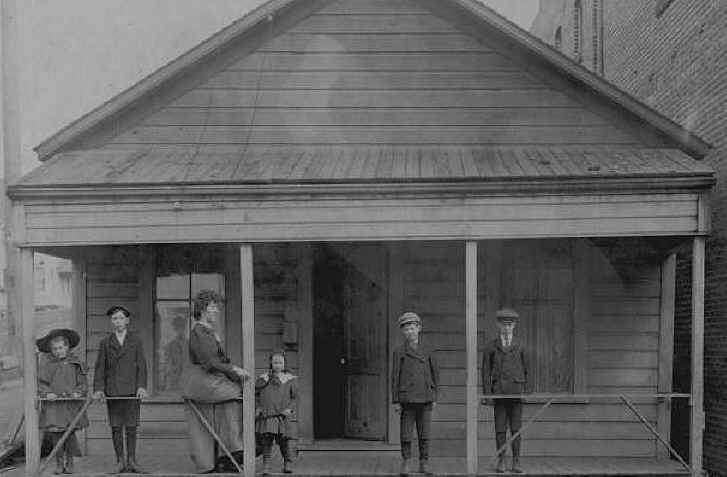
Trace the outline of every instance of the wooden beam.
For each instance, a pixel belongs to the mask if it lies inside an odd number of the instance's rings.
[[[574,352],[573,356],[574,376],[574,393],[585,393],[587,389],[588,359],[588,333],[587,329],[591,311],[590,306],[591,297],[590,276],[592,271],[591,250],[590,246],[585,239],[576,239],[574,251],[575,255],[574,274],[574,320],[573,324],[574,338]]]
[[[691,388],[691,419],[690,448],[691,466],[696,475],[701,475],[703,464],[703,434],[705,423],[705,418],[703,406],[704,372],[703,362],[704,354],[704,307],[705,285],[705,237],[700,236],[693,238],[692,267],[692,315],[691,372],[692,377]]]
[[[244,461],[244,471],[245,477],[255,477],[255,437],[254,433],[255,423],[255,391],[254,387],[255,365],[255,327],[254,304],[253,255],[253,249],[251,244],[242,244],[240,248],[241,303],[242,331],[242,344],[243,366],[250,374],[251,378],[243,384],[243,429]]]
[[[298,412],[298,427],[300,443],[312,443],[314,436],[314,424],[313,420],[314,412],[313,392],[314,368],[314,329],[313,306],[313,248],[308,244],[302,244],[297,247],[297,265],[296,269],[297,283],[297,303],[299,352],[298,357],[299,374],[301,377],[299,385]]]
[[[26,475],[31,476],[38,475],[40,460],[39,416],[36,397],[37,393],[37,365],[35,337],[34,288],[34,249],[21,249],[19,255],[20,285],[18,291],[20,295],[20,314],[22,319],[24,386],[25,440]]]
[[[393,242],[388,245],[389,250],[388,257],[388,280],[389,284],[388,303],[388,341],[387,392],[388,414],[388,443],[399,445],[400,439],[399,414],[395,412],[394,407],[391,402],[391,396],[392,368],[391,357],[400,339],[400,332],[397,320],[398,316],[404,312],[404,275],[406,263],[407,244],[399,242]]]
[[[76,349],[76,353],[82,360],[86,361],[87,345],[87,284],[86,263],[81,254],[73,254],[72,263],[72,315],[74,322],[74,328],[78,333],[80,337],[80,342]],[[86,455],[87,451],[87,433],[85,428],[77,434],[79,438],[83,454]]]
[[[672,389],[673,355],[674,347],[675,282],[676,278],[676,254],[671,254],[662,262],[661,278],[660,323],[658,374],[658,393],[670,393]],[[665,399],[658,403],[657,412],[657,430],[659,434],[669,440],[671,425],[671,399]],[[670,456],[669,450],[663,446],[657,445],[657,455],[666,458]]]
[[[479,404],[478,379],[478,349],[477,316],[478,284],[477,275],[478,253],[478,243],[474,241],[467,241],[465,245],[466,249],[465,259],[466,277],[466,361],[467,365],[466,378],[466,446],[467,474],[476,476],[478,468],[478,436]]]

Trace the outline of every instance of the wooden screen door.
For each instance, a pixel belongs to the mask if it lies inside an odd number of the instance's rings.
[[[347,264],[345,273],[344,294],[344,335],[346,354],[345,372],[346,376],[345,391],[346,395],[344,437],[374,440],[382,440],[386,438],[388,408],[386,398],[387,388],[386,384],[387,356],[386,350],[387,324],[386,248],[376,245],[361,245],[348,248],[345,255]]]

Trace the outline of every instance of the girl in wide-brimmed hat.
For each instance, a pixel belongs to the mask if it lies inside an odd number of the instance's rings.
[[[75,331],[68,329],[54,329],[36,342],[37,348],[46,355],[39,360],[38,384],[40,396],[51,400],[43,402],[39,419],[40,428],[48,434],[54,446],[60,439],[83,405],[81,399],[87,394],[86,368],[71,350],[77,346],[80,340],[79,336]],[[81,455],[79,444],[75,434],[76,430],[84,428],[89,424],[85,413],[75,426],[56,457],[56,474],[65,473],[73,473],[73,457]],[[64,397],[78,398],[78,401],[52,401]]]

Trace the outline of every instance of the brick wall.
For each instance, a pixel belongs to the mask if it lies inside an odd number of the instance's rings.
[[[603,3],[603,41],[605,77],[623,89],[694,132],[715,146],[706,159],[716,170],[718,183],[712,197],[712,233],[707,242],[705,325],[705,399],[706,427],[704,437],[704,465],[711,475],[727,476],[727,186],[727,108],[727,35],[727,2],[719,0],[609,0]],[[691,276],[689,247],[685,247],[679,255],[675,333],[674,383],[677,390],[688,390],[690,379]],[[553,33],[559,25],[563,30],[563,38],[572,38],[570,17],[575,0],[549,0],[541,2],[541,10],[530,31],[547,43],[553,44]],[[675,406],[672,439],[685,455],[688,450],[688,408]],[[592,62],[586,59],[582,64],[593,71]],[[584,2],[584,10],[592,8],[591,2]],[[584,19],[590,19],[591,11],[584,11]]]

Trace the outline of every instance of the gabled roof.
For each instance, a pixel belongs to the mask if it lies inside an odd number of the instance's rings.
[[[683,127],[622,91],[601,77],[592,73],[476,0],[436,0],[437,7],[461,9],[471,15],[472,19],[504,36],[518,47],[549,65],[570,82],[576,83],[625,111],[673,141],[676,146],[695,157],[702,157],[709,151],[709,145]],[[67,126],[35,148],[41,160],[46,160],[58,152],[65,150],[77,140],[115,116],[135,106],[149,93],[161,88],[238,38],[271,19],[284,9],[295,4],[320,3],[316,0],[271,0],[228,26],[183,55],[154,72],[131,87]]]

